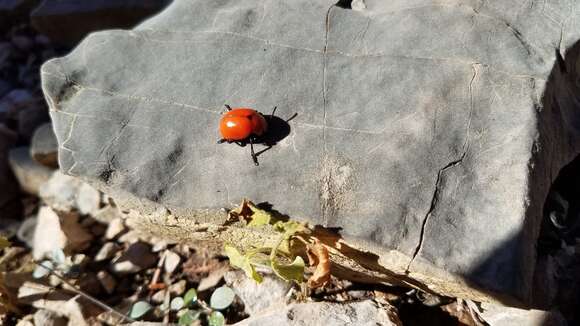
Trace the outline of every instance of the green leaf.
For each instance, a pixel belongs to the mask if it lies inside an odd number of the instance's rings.
[[[32,274],[33,278],[38,279],[42,278],[49,274],[54,267],[53,263],[50,261],[47,260],[43,261],[38,264],[37,265]],[[48,268],[44,268],[45,265]]]
[[[216,289],[212,294],[210,298],[210,304],[211,308],[218,310],[222,310],[227,308],[232,304],[235,297],[235,294],[232,289],[226,286],[223,286]]]
[[[7,240],[8,239],[2,236],[0,236],[0,249],[3,249],[9,246],[10,246],[11,242]]]
[[[262,277],[255,269],[254,265],[250,262],[251,256],[246,255],[242,255],[237,249],[232,246],[226,244],[224,247],[225,252],[229,259],[231,265],[239,268],[243,270],[247,276],[253,279],[258,283],[262,283]]]
[[[184,302],[185,306],[187,306],[195,303],[196,301],[197,303],[197,292],[196,290],[192,288],[193,289],[188,290],[185,295],[184,298]]]
[[[187,310],[179,319],[178,323],[181,325],[185,326],[186,325],[190,325],[195,321],[199,319],[201,313],[199,311],[193,310]]]
[[[137,301],[132,307],[129,314],[130,318],[137,319],[141,318],[143,316],[148,312],[150,311],[152,307],[148,302],[142,301]]]
[[[211,313],[208,318],[208,325],[211,326],[221,326],[225,325],[225,318],[223,315],[223,314],[218,311],[215,311]]]
[[[284,233],[284,238],[288,238],[296,233],[304,231],[306,229],[305,224],[294,221],[287,221],[285,222],[279,221],[274,224],[274,229],[279,232]]]
[[[170,309],[174,311],[177,311],[184,307],[184,299],[181,297],[176,297],[172,299],[170,305]]]
[[[256,227],[270,224],[271,218],[272,220],[272,215],[268,212],[264,210],[260,209],[253,205],[251,205],[250,208],[253,212],[251,216],[251,220],[248,224],[249,227]]]
[[[272,260],[271,266],[274,272],[281,278],[287,281],[294,280],[299,283],[303,282],[303,278],[305,265],[303,259],[298,255],[290,265],[280,264],[274,260]]]

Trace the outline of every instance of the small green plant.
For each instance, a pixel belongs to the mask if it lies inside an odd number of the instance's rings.
[[[223,286],[214,291],[211,296],[209,306],[204,302],[199,300],[195,289],[189,289],[183,297],[178,296],[171,299],[169,306],[160,305],[161,311],[175,311],[178,318],[178,324],[183,326],[190,325],[205,315],[208,325],[221,326],[225,324],[225,318],[219,310],[224,310],[231,306],[235,298],[235,294],[231,288]],[[141,319],[150,311],[154,308],[151,304],[145,301],[138,301],[132,307],[130,313],[130,317],[136,319]]]

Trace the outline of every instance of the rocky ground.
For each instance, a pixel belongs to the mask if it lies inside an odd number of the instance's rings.
[[[58,170],[57,144],[40,86],[39,66],[48,59],[65,54],[80,36],[52,30],[38,33],[55,15],[36,14],[37,30],[31,26],[28,12],[33,6],[18,7],[18,11],[0,36],[0,233],[11,242],[0,253],[0,317],[3,325],[114,325],[141,322],[217,325],[237,323],[241,325],[376,325],[566,325],[565,317],[572,325],[577,319],[576,312],[570,306],[578,300],[577,289],[573,287],[564,294],[547,294],[558,298],[560,311],[521,310],[494,306],[461,299],[433,296],[409,288],[362,284],[334,278],[323,288],[309,289],[302,284],[285,282],[264,269],[264,282],[258,285],[241,271],[231,267],[221,251],[202,246],[194,247],[168,242],[133,230],[126,224],[126,212],[119,209],[111,198],[78,179],[66,175]],[[578,245],[571,231],[567,240],[561,243],[548,233],[543,238],[550,249],[544,256],[544,263],[553,266],[552,271],[568,276],[578,269]],[[571,198],[559,197],[554,205],[567,211]],[[8,12],[6,2],[0,1],[0,18]],[[86,17],[72,12],[67,19],[74,22]]]

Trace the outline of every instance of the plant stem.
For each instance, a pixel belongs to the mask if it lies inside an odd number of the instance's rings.
[[[49,267],[42,265],[35,260],[33,261],[36,265],[48,270],[49,272],[71,288],[78,294],[84,297],[96,305],[102,308],[107,311],[109,311],[121,319],[132,323],[136,321],[129,317],[116,310],[103,302],[99,300],[79,289],[74,285],[61,276],[53,269]]]

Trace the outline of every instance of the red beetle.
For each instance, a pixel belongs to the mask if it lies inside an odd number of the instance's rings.
[[[260,142],[261,137],[264,136],[268,129],[268,122],[264,115],[257,111],[249,108],[232,108],[226,104],[225,106],[228,111],[224,113],[220,121],[219,130],[222,138],[217,143],[235,143],[241,146],[245,146],[249,142],[251,150],[251,155],[255,165],[259,165],[257,158],[257,156],[254,151],[253,144]],[[270,117],[273,117],[276,107],[275,107]]]

